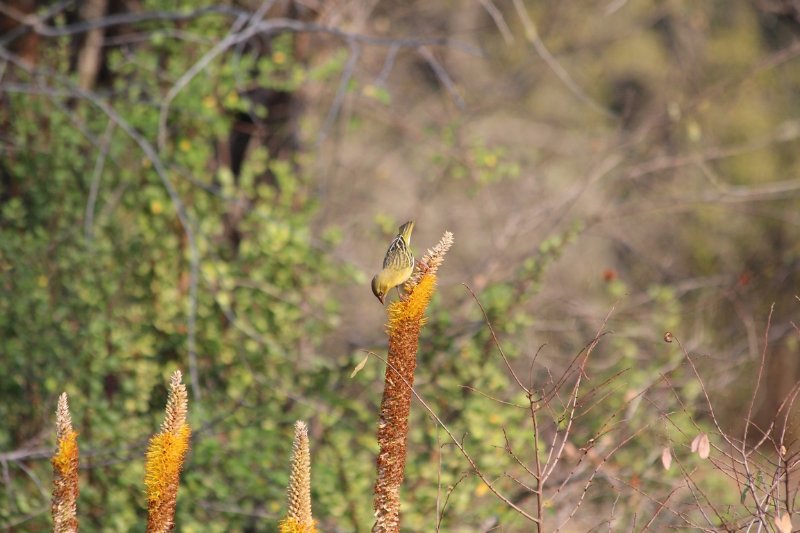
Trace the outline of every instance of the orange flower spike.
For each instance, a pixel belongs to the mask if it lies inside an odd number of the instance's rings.
[[[190,441],[191,430],[186,421],[188,398],[185,385],[181,383],[181,373],[176,370],[171,379],[165,418],[160,432],[151,438],[146,455],[145,474],[145,482],[148,504],[147,532],[167,533],[175,527],[174,517],[180,474]]]
[[[79,453],[77,442],[77,433],[73,430],[66,392],[62,393],[58,401],[57,413],[57,450],[52,459],[52,463],[54,471],[54,486],[51,507],[53,517],[55,533],[76,533],[78,529],[77,510],[77,500],[79,492],[78,479]]]
[[[380,450],[377,459],[377,477],[374,488],[374,507],[376,520],[372,531],[376,533],[400,533],[400,490],[404,477],[410,408],[420,331],[425,322],[424,313],[432,298],[436,285],[436,273],[453,241],[451,232],[446,232],[437,246],[427,252],[410,278],[404,285],[405,298],[390,305],[387,310],[388,317],[387,330],[389,337],[387,364],[377,437]]]

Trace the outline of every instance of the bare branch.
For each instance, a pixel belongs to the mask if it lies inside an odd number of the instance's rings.
[[[101,140],[100,152],[96,160],[85,211],[84,226],[84,236],[87,241],[91,241],[93,236],[93,230],[95,206],[99,189],[100,182],[105,165],[106,158],[110,147],[110,142],[115,124],[113,120],[109,120],[108,124]]]
[[[466,104],[446,70],[427,47],[422,46],[418,48],[418,52],[426,61],[442,84],[450,94],[459,109],[463,109]]]
[[[538,31],[521,0],[513,0],[514,6],[524,27],[526,38],[531,44],[539,56],[567,88],[571,92],[582,102],[594,110],[609,118],[616,120],[617,118],[614,114],[607,109],[590,98],[582,88],[577,84],[566,70],[550,52],[544,44],[539,36]]]
[[[339,85],[331,107],[318,135],[316,143],[318,147],[325,140],[337,117],[344,101],[348,86],[352,77],[357,63],[361,53],[361,49],[356,41],[349,41],[350,53],[349,57],[343,69]]]

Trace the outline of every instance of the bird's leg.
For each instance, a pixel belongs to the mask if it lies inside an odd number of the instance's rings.
[[[402,295],[404,294],[400,291],[400,286],[396,286],[395,288],[397,292],[398,296],[400,300],[405,302],[407,300],[407,296]]]
[[[417,268],[420,272],[424,274],[425,273],[429,270],[429,268],[428,264],[424,261],[420,259],[421,260],[417,260]]]

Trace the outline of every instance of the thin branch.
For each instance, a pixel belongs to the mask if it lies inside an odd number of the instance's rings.
[[[99,189],[100,182],[111,143],[110,142],[115,124],[113,120],[109,120],[107,127],[100,141],[100,152],[96,160],[85,211],[84,226],[84,235],[87,242],[91,242],[93,235],[93,230],[95,207]]]
[[[201,72],[217,57],[235,45],[243,43],[259,32],[256,27],[267,12],[274,4],[276,0],[265,0],[255,12],[246,16],[241,13],[236,19],[230,31],[223,40],[218,43],[207,52],[184,73],[171,87],[161,104],[159,116],[158,141],[159,149],[164,150],[166,146],[166,124],[169,107],[177,95]]]
[[[726,441],[730,446],[736,449],[737,447],[729,437],[725,433],[722,429],[717,419],[710,397],[703,381],[694,363],[678,337],[673,336],[674,341],[677,343],[685,358],[689,364],[700,386],[706,402],[713,423],[718,432]]]
[[[468,284],[462,282],[462,284],[469,292],[481,310],[484,317],[484,320],[490,332],[494,342],[507,368],[521,390],[528,393],[529,391],[523,384],[516,374],[511,365],[510,362],[502,348],[486,311],[477,296]]]
[[[249,24],[246,31],[242,35],[238,33],[249,18],[241,16],[236,19],[230,32],[218,43],[207,52],[186,71],[181,76],[171,87],[163,99],[160,107],[158,125],[158,144],[159,150],[164,151],[166,147],[167,137],[167,131],[166,127],[167,117],[171,103],[184,88],[217,57],[239,42],[250,38],[258,32],[253,31],[253,24]]]
[[[513,0],[513,3],[523,25],[526,37],[540,57],[567,88],[572,93],[582,102],[594,110],[609,118],[616,120],[617,118],[614,114],[588,96],[584,90],[577,84],[566,70],[550,52],[544,44],[539,36],[538,31],[521,0]]]
[[[348,41],[350,50],[350,54],[346,63],[343,69],[339,85],[330,109],[324,122],[321,127],[317,138],[316,145],[320,146],[327,137],[337,118],[344,101],[350,81],[351,80],[357,63],[360,57],[361,50],[356,41]]]
[[[631,434],[621,441],[604,456],[596,466],[585,483],[580,497],[568,516],[555,530],[556,533],[562,529],[574,516],[583,502],[588,491],[598,473],[609,459],[620,449],[648,428],[651,424],[647,424]]]
[[[73,3],[73,0],[62,0],[49,7],[41,16],[33,15],[29,15],[15,9],[4,2],[0,2],[0,13],[20,23],[20,25],[0,37],[0,48],[6,47],[10,43],[27,32],[29,26],[34,28],[43,27],[45,21],[50,19],[63,11]]]
[[[395,45],[394,46],[390,46],[387,52],[383,67],[382,68],[374,83],[378,87],[383,87],[386,83],[395,63],[397,55],[401,47]]]
[[[209,6],[190,11],[152,11],[137,13],[127,13],[110,15],[98,20],[81,22],[62,26],[50,26],[44,22],[58,12],[54,8],[63,9],[71,1],[64,1],[51,8],[45,16],[40,17],[33,15],[16,17],[18,21],[37,34],[46,37],[60,37],[84,33],[92,29],[154,21],[165,21],[178,22],[190,20],[212,14],[222,15],[238,19],[252,19],[252,12],[228,6]],[[338,28],[286,18],[271,18],[253,25],[259,32],[270,33],[281,31],[301,33],[317,33],[330,35],[345,41],[353,40],[364,44],[383,47],[394,47],[415,49],[424,46],[447,46],[478,57],[483,57],[482,51],[478,48],[462,41],[447,38],[379,37],[350,32]],[[6,45],[6,38],[0,41],[0,46]],[[0,13],[5,7],[0,3]]]
[[[436,75],[439,80],[450,94],[459,109],[463,109],[465,107],[465,103],[462,97],[459,93],[453,81],[442,64],[438,61],[430,50],[427,47],[423,46],[418,48],[418,52],[428,64]]]
[[[450,499],[450,497],[454,492],[457,487],[461,482],[467,478],[467,473],[462,473],[458,480],[449,487],[448,488],[441,510],[441,513],[438,512],[438,499],[437,502],[437,513],[436,532],[441,531],[441,525],[444,518],[444,514]]]
[[[489,395],[485,393],[480,390],[468,385],[461,385],[462,388],[478,394],[497,403],[521,409],[527,409],[527,407],[510,402],[502,400],[493,396]]]
[[[761,384],[769,342],[769,332],[771,324],[771,321],[774,310],[775,304],[773,303],[770,308],[764,335],[764,346],[762,352],[754,391],[753,391],[748,409],[747,416],[745,420],[744,434],[742,439],[743,449],[746,447],[747,438],[749,426],[751,422],[753,409],[759,389]]]
[[[514,39],[510,29],[503,16],[502,12],[497,7],[492,0],[478,0],[481,5],[491,17],[498,29],[506,44],[509,45],[513,43]]]
[[[10,510],[13,512],[17,511],[17,505],[16,500],[14,494],[14,490],[11,478],[7,460],[0,460],[0,466],[2,469],[2,474],[3,482],[6,488],[6,501],[9,502]]]

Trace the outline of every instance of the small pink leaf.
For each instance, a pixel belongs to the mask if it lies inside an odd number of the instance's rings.
[[[662,451],[661,458],[662,465],[665,470],[669,470],[672,462],[671,452],[669,447],[664,447]]]
[[[702,459],[707,459],[710,454],[710,444],[709,439],[706,433],[701,433],[703,434],[699,435],[700,438],[697,445],[697,450],[698,456]]]
[[[702,433],[696,436],[693,440],[691,444],[691,452],[695,454],[698,450],[698,446],[702,435]]]

